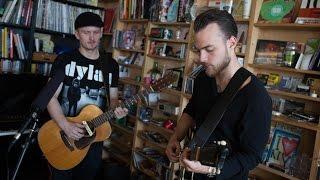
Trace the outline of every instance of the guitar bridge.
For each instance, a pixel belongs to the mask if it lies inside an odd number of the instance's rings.
[[[87,132],[90,137],[94,134],[93,133],[86,121],[82,121],[82,123],[84,126]]]

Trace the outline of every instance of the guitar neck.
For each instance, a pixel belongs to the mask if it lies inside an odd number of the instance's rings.
[[[139,92],[131,98],[127,99],[120,104],[119,107],[125,108],[129,109],[132,105],[136,104],[139,102],[144,101],[142,102],[147,102],[147,98],[150,93],[152,93],[160,91],[161,89],[166,87],[177,79],[177,75],[172,73],[170,70],[165,76],[157,80],[154,84],[149,87],[146,87],[143,91]],[[113,118],[116,118],[116,115],[114,113],[115,108],[113,108],[95,118],[89,122],[90,126],[95,128],[101,125],[107,121],[109,121]]]
[[[130,98],[120,103],[118,107],[126,108],[128,109],[133,105],[137,104],[137,103],[142,101],[146,101],[146,98],[150,92],[151,89],[153,91],[151,87],[149,91],[149,89],[142,90],[144,91],[138,93]],[[111,109],[102,114],[90,121],[90,124],[95,128],[101,125],[106,122],[112,120],[110,119],[116,118],[114,111],[117,108],[111,108]]]

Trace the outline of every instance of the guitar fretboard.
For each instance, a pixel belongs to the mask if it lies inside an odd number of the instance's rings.
[[[130,98],[127,99],[121,103],[120,103],[118,107],[126,108],[128,109],[133,105],[137,104],[139,102],[144,101],[146,102],[148,94],[154,92],[151,87],[150,89],[147,88],[141,92],[138,93]],[[88,122],[91,125],[95,128],[99,126],[107,121],[111,120],[112,118],[116,118],[116,116],[114,112],[115,108],[113,108],[95,118]]]

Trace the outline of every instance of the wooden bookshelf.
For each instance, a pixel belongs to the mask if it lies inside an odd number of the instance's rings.
[[[278,73],[282,75],[288,75],[294,77],[304,78],[309,77],[319,79],[320,73],[319,71],[304,70],[265,64],[254,64],[257,41],[261,39],[280,41],[289,41],[302,43],[306,43],[308,39],[319,38],[320,32],[320,24],[305,24],[283,23],[262,23],[258,22],[261,6],[264,1],[262,0],[252,1],[252,5],[250,17],[249,30],[248,29],[250,43],[247,44],[246,61],[245,66],[255,74],[267,72]],[[316,179],[318,167],[317,166],[317,160],[319,156],[320,148],[320,128],[319,124],[307,122],[300,122],[283,115],[278,116],[273,116],[271,121],[284,125],[289,128],[293,127],[302,130],[301,138],[298,149],[299,153],[303,153],[312,159],[310,166],[310,174],[303,178],[312,180]],[[272,89],[267,89],[268,93],[273,97],[279,97],[287,100],[296,101],[304,104],[303,111],[313,113],[319,115],[320,113],[319,107],[320,98],[315,98],[308,95],[296,92],[290,92]],[[260,164],[252,173],[256,175],[258,179],[284,179],[297,180],[300,178],[293,177],[278,170]],[[311,137],[304,138],[307,133]]]
[[[160,56],[156,55],[152,55],[148,54],[147,56],[155,59],[160,59],[165,60],[172,61],[180,63],[184,63],[185,61],[185,59],[176,58],[172,57]]]
[[[271,95],[282,96],[290,98],[294,98],[307,101],[320,102],[320,98],[316,98],[302,94],[295,93],[291,92],[287,92],[278,90],[274,90],[268,89],[268,91]]]
[[[302,128],[309,130],[316,131],[320,130],[320,126],[317,124],[309,122],[300,122],[294,119],[291,119],[286,116],[282,115],[278,116],[273,116],[272,119],[274,122],[278,122],[289,125],[297,127]]]
[[[190,43],[186,40],[181,40],[171,39],[167,39],[153,38],[149,37],[149,40],[154,41],[164,42],[175,43],[186,43],[184,44]]]
[[[270,173],[284,178],[290,180],[301,180],[297,178],[289,175],[285,173],[279,171],[271,168],[265,165],[261,164],[259,164],[257,168],[258,169],[265,171]]]
[[[119,65],[127,67],[141,70],[142,68],[143,67],[133,64],[126,64],[119,62],[118,63]]]
[[[180,96],[181,95],[181,91],[179,91],[174,89],[168,88],[166,88],[161,91],[161,92],[170,94]]]
[[[119,81],[122,83],[126,84],[130,84],[138,86],[140,85],[140,82],[138,82],[130,78],[119,78]]]
[[[169,166],[166,165],[160,162],[159,162],[156,160],[143,154],[144,153],[141,153],[139,149],[134,149],[134,152],[138,154],[146,159],[147,159],[153,162],[161,164],[161,166],[165,167],[165,168],[169,169]]]
[[[294,31],[298,30],[315,31],[319,31],[320,28],[320,24],[304,24],[286,23],[287,24],[281,23],[255,23],[254,26],[257,27],[264,29],[275,29],[290,30]]]
[[[121,19],[118,21],[125,23],[148,23],[148,19]]]
[[[143,53],[144,53],[144,50],[132,49],[119,48],[115,48],[120,51],[134,52]]]
[[[190,23],[179,22],[175,22],[169,23],[171,22],[152,22],[152,24],[160,26],[190,26]]]
[[[274,65],[262,64],[248,64],[249,68],[250,67],[261,69],[265,69],[269,70],[285,72],[296,73],[305,74],[316,75],[320,75],[320,71],[304,70],[291,68],[287,67],[283,67]]]

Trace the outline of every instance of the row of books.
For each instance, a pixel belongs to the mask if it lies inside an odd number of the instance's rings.
[[[120,19],[148,19],[153,21],[168,22],[183,22],[187,21],[188,13],[192,4],[190,6],[191,1],[183,0],[164,0],[160,1],[156,0],[120,0]],[[186,8],[189,7],[189,9]]]
[[[262,40],[258,40],[255,54],[254,63],[259,64],[267,64],[283,66],[289,67],[297,69],[320,71],[320,39],[308,39],[306,43],[296,42],[291,42],[268,40]]]
[[[50,63],[32,63],[31,66],[31,73],[35,74],[39,74],[44,76],[48,76],[50,75],[51,67],[52,69],[52,64]]]
[[[76,2],[82,4],[84,4],[94,6],[98,6],[98,0],[70,0],[68,1]]]
[[[97,14],[101,16],[102,19],[104,19],[104,11],[95,9],[97,10],[92,9],[73,6],[58,2],[51,0],[39,0],[38,3],[37,9],[36,26],[38,28],[56,31],[65,33],[69,33],[73,34],[75,30],[74,27],[74,22],[77,16],[82,13],[85,12],[89,11]]]
[[[1,22],[20,25],[29,26],[31,21],[31,17],[33,5],[33,1],[31,0],[19,0],[21,1],[15,0],[10,0],[12,1],[7,1],[3,7],[4,10],[1,18]],[[0,9],[1,7],[1,2],[0,4]]]
[[[9,58],[14,59],[12,58],[27,59],[28,57],[28,52],[25,47],[22,34],[18,32],[13,29],[10,29],[6,27],[2,29],[1,30],[1,39],[0,37],[1,43],[0,54],[2,58]]]
[[[19,60],[15,60],[1,59],[0,64],[0,72],[4,73],[8,73],[19,74],[22,72],[23,72],[24,67],[26,62],[24,61]]]

